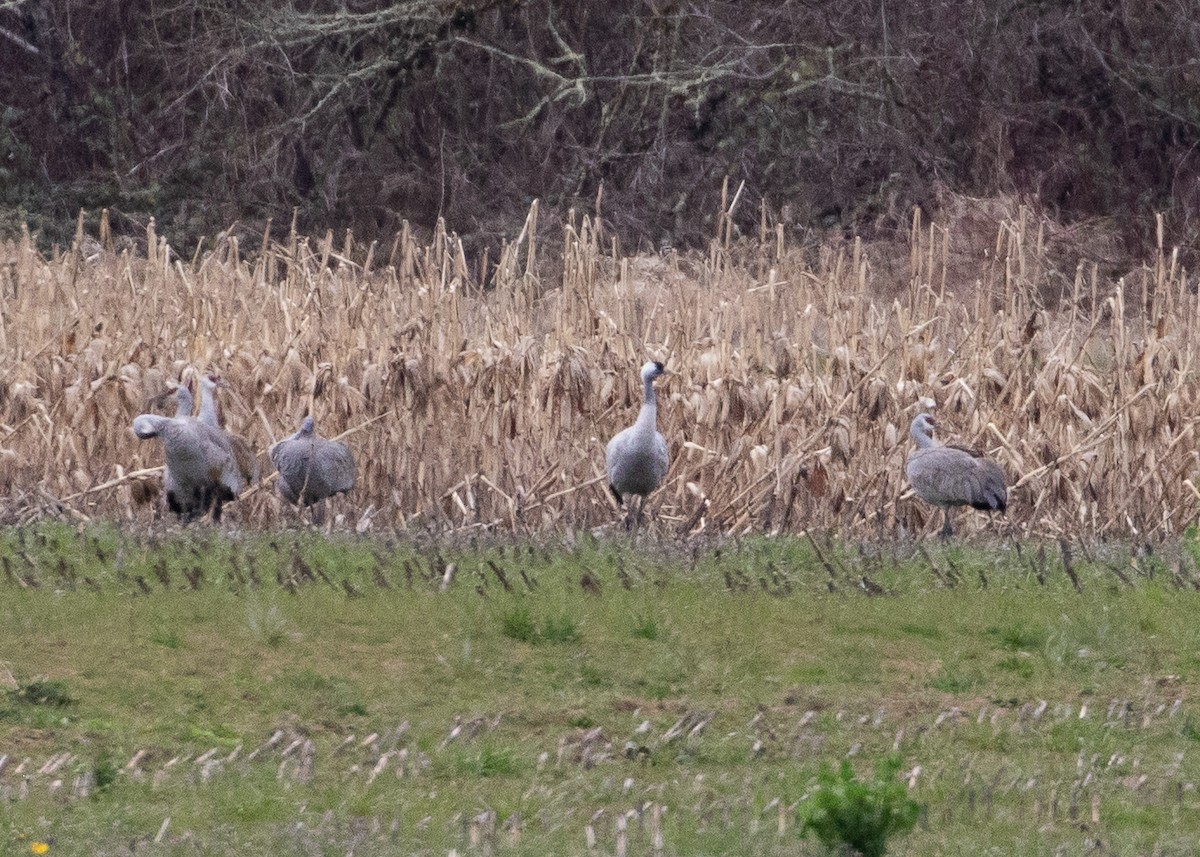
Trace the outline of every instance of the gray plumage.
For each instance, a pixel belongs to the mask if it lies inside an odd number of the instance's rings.
[[[656,395],[652,381],[666,373],[662,362],[648,362],[640,369],[644,390],[644,401],[634,425],[623,430],[610,440],[606,449],[606,468],[610,489],[619,504],[627,495],[637,495],[641,498],[637,512],[639,519],[646,497],[660,485],[668,470],[669,458],[666,440],[656,427],[657,414]]]
[[[132,429],[142,441],[157,437],[163,441],[165,457],[164,487],[169,509],[189,521],[211,509],[214,520],[220,520],[223,503],[236,499],[243,486],[228,439],[219,431],[190,416],[192,396],[184,385],[176,391],[178,417],[169,417],[153,414],[142,414],[134,419]]]
[[[274,444],[269,451],[269,455],[278,472],[278,491],[289,503],[310,506],[319,503],[328,497],[351,490],[356,482],[356,465],[351,451],[342,443],[316,436],[313,417],[304,417],[300,430],[293,435]],[[320,517],[320,508],[314,511],[314,517]]]
[[[976,509],[990,511],[1005,511],[1007,504],[1007,491],[1005,474],[999,465],[983,456],[980,452],[956,445],[937,445],[932,438],[937,424],[929,414],[919,414],[912,422],[910,432],[918,448],[907,460],[906,475],[917,495],[927,502],[943,509],[945,517],[942,535],[948,538],[952,533],[950,514],[952,508],[966,505]]]
[[[224,433],[230,442],[238,469],[244,482],[251,484],[258,482],[261,472],[258,458],[249,442],[240,436],[227,431],[221,426],[216,398],[216,389],[224,384],[212,374],[200,375],[199,384],[201,395],[200,413],[197,418],[202,422]]]
[[[175,391],[176,400],[177,406],[175,416],[177,418],[191,417],[194,409],[194,399],[190,391],[186,385],[180,384]]]
[[[199,386],[201,397],[200,411],[198,418],[203,422],[215,428],[221,428],[215,395],[216,388],[220,385],[218,381],[210,375],[199,375]]]

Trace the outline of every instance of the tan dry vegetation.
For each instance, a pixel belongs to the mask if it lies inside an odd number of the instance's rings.
[[[728,216],[706,254],[620,258],[586,217],[564,226],[562,255],[549,260],[538,248],[536,204],[521,235],[502,251],[488,290],[472,281],[461,245],[440,224],[428,245],[403,232],[390,249],[296,236],[249,258],[234,238],[189,261],[178,257],[150,228],[146,254],[115,253],[103,227],[98,242],[79,233],[71,251],[46,259],[26,239],[0,247],[3,323],[0,327],[0,478],[7,487],[9,521],[46,513],[149,520],[158,504],[142,504],[163,455],[159,443],[138,443],[129,424],[172,381],[199,369],[217,369],[229,385],[223,404],[228,424],[263,452],[312,410],[325,436],[345,435],[360,464],[360,484],[337,508],[362,528],[489,528],[551,532],[610,523],[618,519],[602,482],[604,442],[633,418],[641,398],[636,369],[647,356],[666,359],[673,374],[661,385],[660,424],[673,452],[669,479],[651,502],[663,532],[834,529],[848,535],[890,537],[902,526],[928,532],[935,516],[906,493],[907,426],[922,402],[932,402],[958,439],[989,449],[1013,481],[1008,520],[989,525],[1022,533],[1161,536],[1180,531],[1200,509],[1196,373],[1200,303],[1169,249],[1115,283],[1084,263],[1065,275],[1050,263],[1043,224],[1023,209],[993,225],[994,244],[980,255],[956,253],[954,227],[914,222],[902,281],[879,274],[859,241],[799,249],[765,221],[754,239],[733,239]],[[231,520],[267,526],[281,514],[272,491],[259,488],[230,508]],[[982,515],[969,515],[964,532],[989,526]]]

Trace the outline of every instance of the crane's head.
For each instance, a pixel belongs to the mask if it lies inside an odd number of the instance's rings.
[[[200,376],[200,383],[203,389],[212,391],[220,387],[226,387],[225,383],[216,373],[210,372]]]
[[[315,422],[312,416],[306,416],[303,420],[298,435],[300,437],[308,437],[314,434],[315,426]]]
[[[649,361],[643,365],[640,373],[643,382],[651,381],[667,373],[663,363],[659,361]]]
[[[929,414],[921,413],[913,421],[911,425],[910,432],[919,445],[926,445],[932,441],[937,424],[933,417]]]
[[[156,437],[160,434],[162,422],[163,418],[155,415],[143,414],[135,418],[132,425],[132,429],[138,438],[144,440]]]

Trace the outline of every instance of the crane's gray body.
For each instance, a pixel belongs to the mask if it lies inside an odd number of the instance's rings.
[[[314,505],[331,496],[351,490],[356,482],[356,465],[352,453],[344,444],[316,436],[313,418],[305,417],[300,430],[293,435],[274,444],[269,451],[269,455],[279,474],[277,486],[279,493],[290,503],[305,506]]]
[[[911,433],[919,449],[910,455],[906,464],[906,475],[917,495],[927,502],[943,509],[945,513],[945,524],[941,533],[947,536],[951,534],[950,509],[966,505],[984,511],[1005,511],[1007,504],[1007,490],[1005,474],[998,464],[969,449],[952,445],[936,445],[932,437],[936,424],[927,414],[919,414],[911,425]]]
[[[668,448],[664,436],[654,428],[653,406],[650,406],[649,431],[644,425],[640,415],[637,424],[622,431],[609,442],[606,451],[606,465],[610,487],[618,501],[622,501],[628,495],[646,496],[654,491],[661,483],[666,474],[669,464]],[[648,412],[643,404],[642,414]]]

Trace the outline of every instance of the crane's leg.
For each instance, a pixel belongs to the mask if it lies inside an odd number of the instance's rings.
[[[952,536],[953,530],[951,520],[951,513],[949,507],[944,509],[944,525],[940,532],[941,538],[948,539]]]
[[[625,514],[623,522],[624,529],[631,532],[635,527],[637,515],[636,509],[633,502],[630,498],[625,504]]]
[[[623,502],[625,510],[625,515],[623,521],[623,526],[626,531],[633,531],[639,527],[642,519],[642,510],[645,500],[644,495],[637,495],[638,499],[636,502],[632,499],[632,495],[625,495]]]
[[[212,519],[214,523],[219,523],[221,519],[223,505],[228,502],[231,502],[237,499],[235,494],[228,488],[224,486],[219,486],[216,488],[208,489],[208,499],[206,504],[206,508],[211,510]]]

